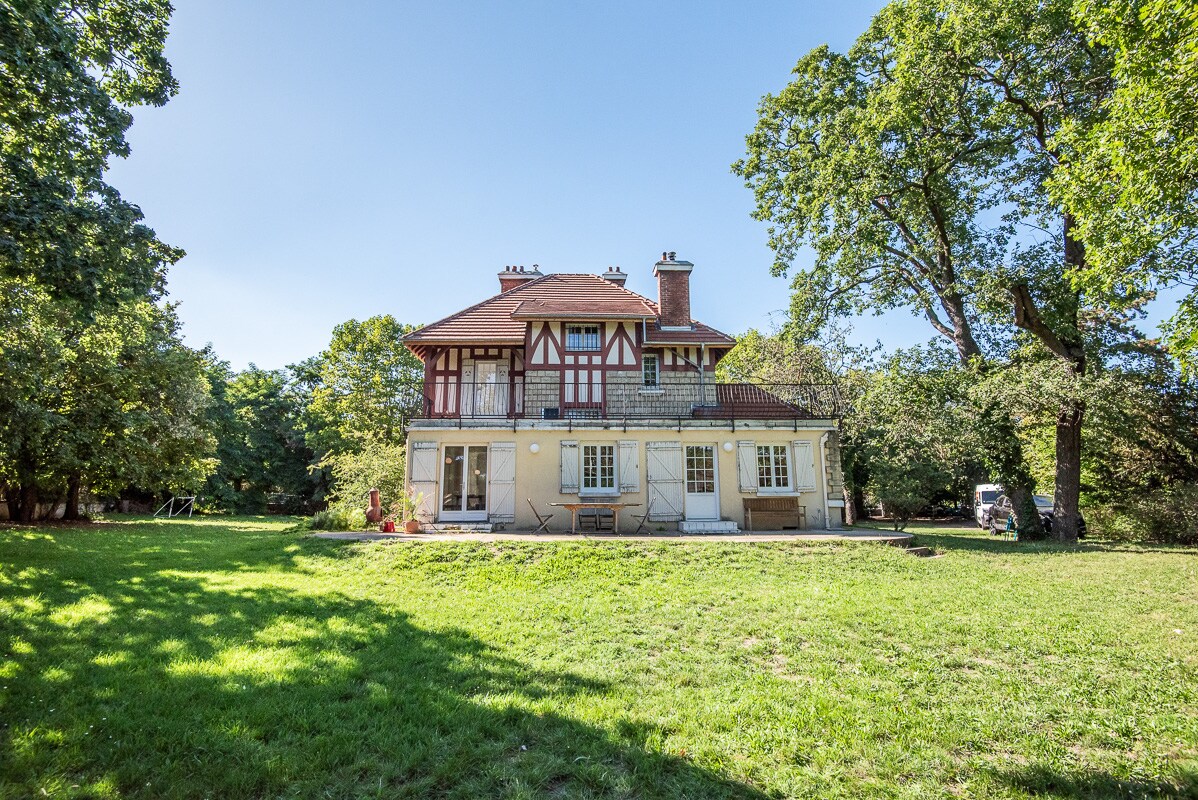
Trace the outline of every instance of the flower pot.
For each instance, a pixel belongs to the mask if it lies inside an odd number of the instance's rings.
[[[419,533],[420,529],[420,522],[415,519],[408,519],[403,524],[404,531],[409,534]]]

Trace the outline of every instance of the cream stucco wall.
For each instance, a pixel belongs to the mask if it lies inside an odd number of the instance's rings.
[[[506,524],[509,530],[529,530],[537,525],[528,503],[530,497],[540,514],[554,513],[550,529],[557,531],[569,529],[570,515],[566,509],[550,507],[549,503],[575,500],[579,495],[560,493],[560,443],[564,440],[586,444],[637,441],[638,491],[619,494],[620,502],[639,503],[641,507],[622,513],[621,528],[628,531],[637,525],[630,513],[643,513],[647,503],[646,442],[669,442],[688,444],[711,444],[716,447],[720,517],[744,528],[743,498],[756,495],[739,491],[736,443],[740,441],[789,445],[796,441],[810,441],[813,446],[816,490],[797,493],[806,509],[807,528],[816,529],[840,525],[838,457],[834,465],[821,448],[822,439],[835,448],[835,432],[829,423],[809,423],[810,427],[752,426],[739,423],[735,432],[730,425],[710,425],[691,427],[622,428],[547,426],[543,423],[526,423],[516,429],[480,426],[471,428],[419,427],[409,430],[409,453],[413,442],[435,442],[439,445],[485,445],[495,442],[515,442],[515,522]],[[652,522],[649,530],[676,529],[676,523]],[[732,443],[731,453],[724,449],[724,443]],[[532,453],[529,446],[538,444],[538,452]],[[827,508],[829,498],[837,507]]]

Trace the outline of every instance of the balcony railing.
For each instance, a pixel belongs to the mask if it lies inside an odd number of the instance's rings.
[[[839,392],[834,384],[722,383],[664,379],[659,386],[646,386],[639,382],[594,381],[586,382],[528,380],[517,378],[507,383],[457,381],[453,379],[428,381],[412,390],[420,396],[408,399],[417,419],[542,419],[546,420],[703,419],[829,419],[841,416],[842,408]]]

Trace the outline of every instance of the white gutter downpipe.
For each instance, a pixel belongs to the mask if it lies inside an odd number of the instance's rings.
[[[820,455],[821,469],[822,501],[824,512],[824,519],[825,529],[831,530],[830,523],[830,507],[828,504],[828,474],[826,464],[826,443],[830,435],[831,431],[825,431],[820,438]]]

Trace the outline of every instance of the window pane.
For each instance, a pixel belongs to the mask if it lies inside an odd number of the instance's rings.
[[[566,346],[570,350],[600,350],[599,326],[595,325],[587,325],[585,326],[568,326]]]
[[[469,447],[467,451],[467,466],[466,485],[467,489],[466,502],[466,511],[482,511],[486,509],[487,463],[487,447]]]
[[[710,446],[686,446],[686,491],[691,494],[706,493],[711,493],[715,492],[714,467],[714,448]]]
[[[464,448],[460,446],[451,446],[444,449],[445,456],[443,467],[443,490],[442,511],[462,511],[462,497],[464,462]]]
[[[592,490],[612,490],[616,489],[615,466],[615,445],[583,445],[582,450],[582,488]]]
[[[645,355],[643,358],[643,385],[647,387],[657,387],[659,383],[658,356],[654,355]]]

